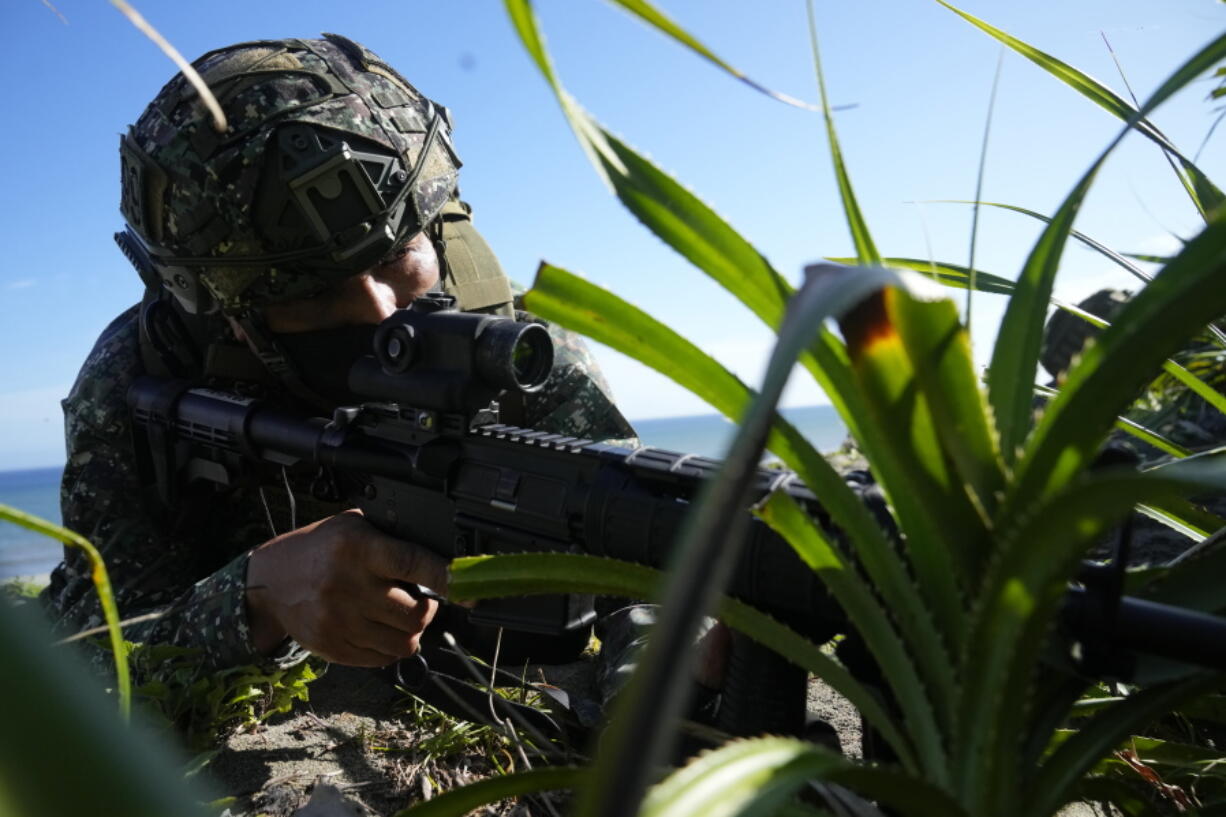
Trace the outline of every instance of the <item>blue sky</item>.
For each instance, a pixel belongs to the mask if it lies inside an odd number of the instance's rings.
[[[339,32],[368,45],[454,114],[465,196],[476,208],[477,222],[513,278],[528,284],[540,259],[583,273],[677,328],[753,383],[759,377],[769,338],[746,311],[626,214],[593,173],[496,0],[332,2],[137,0],[136,7],[190,59],[212,48],[242,40]],[[10,80],[10,112],[0,133],[0,169],[5,180],[0,273],[0,470],[59,463],[63,457],[59,403],[99,331],[140,295],[138,279],[111,242],[119,217],[117,139],[176,69],[105,0],[52,0],[62,19],[41,0],[7,0],[0,21],[9,35],[0,65]],[[765,99],[601,0],[539,0],[537,11],[564,84],[601,121],[689,186],[744,234],[785,274],[796,279],[808,261],[851,253],[819,120],[812,114]],[[998,44],[931,0],[825,0],[816,4],[828,86],[835,104],[855,106],[838,113],[837,126],[860,201],[882,252],[966,263],[971,212],[959,205],[918,202],[971,198]],[[1032,0],[1026,3],[963,0],[962,7],[1123,91],[1101,34],[1108,37],[1137,93],[1144,96],[1226,25],[1226,5],[1215,0]],[[1050,213],[1116,131],[1117,121],[1012,52],[1005,55],[983,197]],[[659,6],[720,55],[773,89],[816,100],[803,1],[658,0]],[[1196,216],[1159,152],[1132,136],[1105,169],[1077,226],[1120,251],[1163,252],[1196,230]],[[703,413],[707,407],[668,381],[605,349],[598,354],[630,418]],[[989,211],[981,216],[980,268],[1013,278],[1036,235],[1036,225],[1020,216]],[[1213,119],[1206,79],[1160,109],[1154,120],[1186,152],[1196,152]],[[1069,247],[1057,293],[1073,300],[1103,285],[1130,286],[1130,278],[1081,248]],[[985,360],[1002,304],[986,295],[976,301],[973,331],[978,355]],[[1226,151],[1221,134],[1207,145],[1198,164],[1219,178]],[[797,382],[787,398],[793,404],[824,402],[817,390]]]

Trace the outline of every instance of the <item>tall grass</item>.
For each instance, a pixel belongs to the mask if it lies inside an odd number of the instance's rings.
[[[569,96],[553,68],[528,0],[505,0],[510,18],[600,175],[635,216],[779,335],[764,382],[755,391],[663,322],[556,266],[543,263],[527,303],[536,313],[594,337],[662,371],[743,426],[724,469],[695,504],[670,573],[578,555],[482,556],[455,561],[451,589],[457,599],[564,590],[650,598],[663,586],[664,613],[591,768],[544,768],[477,783],[409,810],[414,815],[458,815],[508,796],[563,787],[575,788],[581,815],[812,814],[797,791],[824,792],[843,811],[873,813],[853,792],[898,814],[1049,815],[1074,798],[1108,799],[1127,814],[1151,813],[1151,806],[1117,783],[1121,758],[1145,759],[1156,772],[1194,762],[1202,780],[1216,775],[1221,756],[1151,739],[1112,756],[1129,734],[1187,701],[1203,715],[1222,702],[1205,696],[1223,677],[1184,668],[1124,696],[1104,696],[1090,682],[1047,661],[1051,629],[1066,587],[1087,549],[1139,504],[1164,509],[1171,521],[1207,535],[1206,521],[1181,496],[1226,488],[1226,453],[1170,450],[1178,461],[1146,472],[1091,469],[1094,454],[1134,399],[1200,327],[1226,313],[1226,223],[1219,189],[1147,119],[1158,105],[1226,58],[1226,37],[1216,39],[1186,62],[1141,106],[1131,105],[1075,68],[940,0],[936,0],[1124,121],[1123,128],[1051,216],[1015,281],[947,263],[932,263],[942,283],[1011,297],[984,389],[956,308],[925,278],[896,268],[913,264],[880,255],[855,195],[828,104],[812,6],[809,14],[820,113],[858,266],[815,264],[797,290],[751,244],[693,194],[604,128]],[[1038,421],[1031,414],[1042,321],[1076,216],[1101,164],[1130,130],[1139,131],[1176,159],[1176,170],[1207,226],[1155,275],[1076,363]],[[850,699],[894,753],[890,763],[859,763],[794,737],[736,739],[660,779],[660,762],[681,709],[688,677],[676,669],[700,618],[708,612],[814,673]],[[43,757],[60,735],[83,730],[66,763],[92,773],[89,805],[20,776],[19,743],[5,738],[0,811],[87,810],[147,814],[191,813],[172,776],[123,737],[114,746],[94,707],[70,707],[72,670],[29,649],[29,635],[0,610],[0,646],[31,671],[5,674],[9,691],[53,708],[54,723],[39,724],[24,711],[10,724],[32,732]],[[845,609],[879,666],[889,704],[817,645],[745,604],[721,596],[749,501],[758,515],[782,534]],[[812,444],[774,412],[783,383],[796,360],[824,388],[871,462],[904,540],[899,550]],[[1226,550],[1218,547],[1169,569],[1132,577],[1130,591],[1215,612],[1226,607],[1220,588]],[[835,542],[783,493],[747,496],[746,476],[767,445],[814,490],[850,545]],[[724,61],[644,0],[615,2],[742,82],[779,98]],[[105,608],[105,571],[94,561]]]
[[[760,390],[744,385],[698,348],[646,313],[554,265],[543,264],[526,304],[544,317],[583,332],[665,373],[743,426],[723,471],[694,506],[671,576],[578,556],[498,556],[454,562],[452,592],[462,598],[569,589],[648,597],[661,585],[664,611],[636,677],[620,700],[591,772],[567,771],[566,780],[582,789],[577,812],[584,815],[808,813],[790,798],[810,782],[837,783],[900,814],[1049,815],[1077,797],[1106,797],[1131,814],[1144,809],[1115,786],[1107,759],[1123,740],[1155,718],[1221,684],[1222,677],[1188,668],[1118,700],[1104,700],[1070,733],[1077,700],[1092,684],[1049,660],[1052,628],[1067,586],[1088,549],[1139,504],[1160,508],[1189,531],[1206,529],[1182,494],[1226,488],[1226,454],[1214,451],[1144,472],[1090,468],[1096,452],[1138,394],[1199,329],[1226,312],[1226,230],[1218,188],[1151,123],[1149,113],[1226,57],[1226,37],[1219,37],[1178,67],[1145,103],[1135,107],[1075,68],[944,2],[939,2],[1122,120],[1123,126],[1050,217],[1014,281],[938,261],[938,281],[1011,297],[983,388],[956,307],[918,276],[886,269],[853,189],[829,107],[811,7],[810,24],[822,119],[858,267],[813,266],[798,292],[731,225],[580,108],[561,83],[527,0],[505,0],[512,21],[600,176],[639,220],[778,333],[779,341]],[[1176,158],[1176,170],[1207,224],[1137,295],[1082,355],[1037,421],[1032,408],[1045,313],[1078,212],[1104,161],[1133,129]],[[717,611],[731,625],[825,678],[856,703],[898,758],[891,764],[861,765],[795,738],[735,740],[654,784],[688,684],[681,656],[702,614]],[[753,500],[757,514],[783,534],[839,601],[878,664],[891,709],[818,647],[719,594],[735,551],[737,509]],[[773,413],[781,380],[797,359],[826,391],[871,462],[904,540],[898,551],[812,445]],[[836,544],[785,495],[746,496],[745,470],[767,444],[813,488],[851,546]],[[1221,577],[1222,550],[1135,580],[1134,593],[1191,586],[1208,571]],[[670,21],[657,27],[707,60],[711,51]],[[648,3],[629,4],[649,23],[657,18]],[[524,776],[524,792],[548,783]],[[1213,610],[1226,604],[1200,597]]]

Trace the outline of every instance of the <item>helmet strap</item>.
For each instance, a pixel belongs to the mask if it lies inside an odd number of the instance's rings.
[[[451,269],[446,250],[447,242],[443,235],[443,219],[440,215],[425,229],[433,245],[437,257],[439,270],[439,278],[438,287],[444,285],[452,275]]]
[[[267,328],[262,315],[251,309],[234,318],[242,329],[252,350],[268,372],[294,395],[315,407],[327,411],[331,410],[333,404],[307,385],[292,362]]]
[[[186,320],[173,296],[163,286],[146,287],[140,307],[139,318],[140,351],[146,373],[164,377],[196,378],[202,369],[202,360],[199,341],[202,328],[199,317],[188,315]],[[192,332],[189,321],[193,322],[196,332]]]

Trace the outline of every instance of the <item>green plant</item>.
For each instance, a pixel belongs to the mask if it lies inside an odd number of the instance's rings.
[[[21,604],[31,601],[37,597],[43,586],[35,582],[15,578],[0,582],[0,599],[15,604]]]
[[[205,814],[205,794],[176,767],[174,750],[128,728],[130,691],[125,650],[116,659],[120,720],[116,719],[100,689],[83,681],[91,671],[63,648],[54,646],[51,634],[30,605],[0,604],[0,651],[5,657],[7,671],[0,673],[0,698],[12,704],[5,709],[5,728],[0,739],[0,815],[90,813],[158,817],[168,814],[184,815]],[[104,567],[95,548],[76,534],[8,506],[0,506],[0,517],[86,550],[94,566],[94,580],[106,616],[111,644],[122,644],[116,610]]]
[[[1182,495],[1226,488],[1223,453],[1213,451],[1144,472],[1089,468],[1099,447],[1124,411],[1193,332],[1226,313],[1226,218],[1219,189],[1148,121],[1149,112],[1226,56],[1226,36],[1214,41],[1184,64],[1138,109],[1060,61],[962,12],[952,9],[1122,119],[1126,125],[1051,217],[1014,283],[942,263],[936,271],[947,283],[1012,293],[983,390],[955,307],[915,274],[885,270],[841,157],[813,34],[815,68],[839,191],[861,268],[815,266],[798,292],[751,245],[696,197],[598,124],[563,88],[548,58],[528,0],[506,0],[511,19],[600,175],[638,220],[739,299],[780,336],[760,393],[756,393],[699,349],[645,313],[558,267],[543,263],[526,301],[532,311],[612,346],[675,379],[742,426],[724,469],[694,507],[670,574],[584,556],[522,555],[460,559],[453,564],[451,592],[459,598],[570,590],[662,599],[665,608],[639,669],[620,701],[592,769],[521,774],[485,786],[499,796],[565,785],[577,787],[581,815],[810,813],[790,798],[810,780],[838,784],[901,813],[1048,815],[1075,798],[1108,799],[1128,813],[1146,813],[1149,804],[1118,784],[1113,752],[1138,728],[1221,685],[1222,676],[1183,669],[1161,682],[1106,701],[1065,729],[1088,682],[1048,662],[1051,630],[1068,583],[1085,552],[1139,503],[1156,507],[1195,530]],[[1180,178],[1207,223],[1085,351],[1038,420],[1031,416],[1044,314],[1075,217],[1104,160],[1134,127],[1175,158]],[[717,605],[722,620],[820,676],[852,701],[898,757],[895,765],[860,765],[799,740],[768,738],[735,741],[667,777],[649,791],[685,693],[686,675],[676,667],[700,616]],[[784,535],[840,602],[878,662],[895,713],[817,646],[736,601],[717,598],[730,569],[738,512],[748,501],[748,473],[764,445],[804,479],[851,542],[849,550],[834,543],[790,500],[779,494],[759,498],[757,512]],[[885,489],[906,546],[899,554],[833,470],[773,408],[796,359],[826,389]],[[1221,549],[1179,567],[1134,578],[1134,591],[1218,611],[1224,553]],[[727,70],[725,65],[645,2],[614,1]],[[481,802],[477,789],[461,791],[411,813],[456,814]]]
[[[254,726],[275,715],[289,712],[296,701],[309,700],[309,684],[318,676],[319,663],[309,660],[284,669],[269,669],[253,665],[206,672],[200,663],[198,650],[163,644],[149,645],[125,642],[132,671],[137,683],[135,694],[145,705],[145,711],[182,737],[194,751],[203,751],[212,747],[218,737],[237,728]]]
[[[109,645],[115,655],[116,686],[121,716],[126,720],[130,713],[131,686],[126,656],[121,648],[122,638],[118,614],[105,565],[96,548],[77,533],[12,507],[0,503],[0,520],[4,520],[57,540],[69,546],[80,548],[86,553],[92,569],[92,579],[101,603]]]

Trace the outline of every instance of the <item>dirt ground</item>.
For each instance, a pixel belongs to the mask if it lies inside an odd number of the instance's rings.
[[[391,815],[439,792],[496,772],[484,750],[432,755],[441,723],[428,719],[418,726],[406,713],[406,697],[378,673],[335,666],[310,686],[310,702],[256,729],[230,736],[221,752],[202,773],[217,795],[235,797],[228,807],[230,817],[362,817]],[[845,751],[856,757],[860,751],[860,719],[853,707],[816,679],[810,684],[810,711],[833,726]],[[576,694],[590,694],[591,672],[570,665],[566,670],[546,673],[548,680]],[[550,813],[542,802],[515,804],[504,803],[484,813],[504,817]],[[508,748],[494,750],[500,762],[522,768]]]

